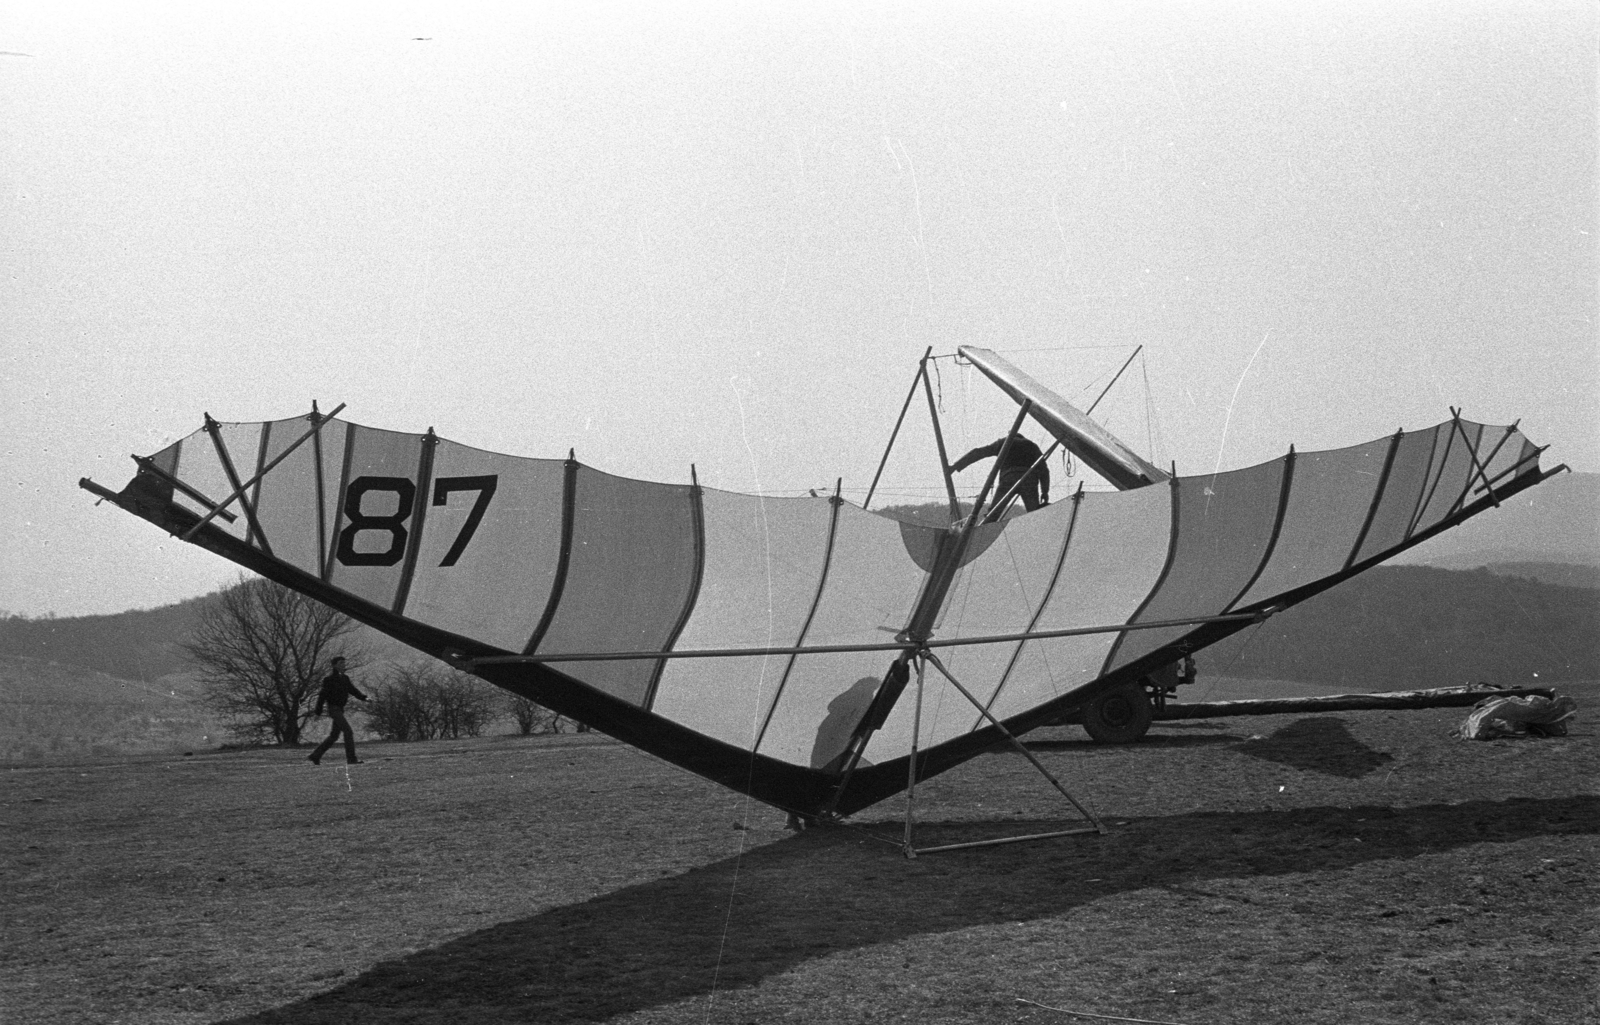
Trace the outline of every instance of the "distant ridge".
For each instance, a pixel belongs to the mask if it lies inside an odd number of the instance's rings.
[[[186,672],[189,668],[179,643],[188,636],[209,596],[203,596],[156,608],[96,616],[31,618],[16,616],[0,619],[0,655],[12,655],[47,661],[65,662],[128,680],[154,681],[164,676]]]
[[[31,618],[16,616],[0,619],[0,654],[71,664],[126,680],[157,682],[176,676],[188,677],[192,668],[181,646],[191,635],[205,606],[216,599],[214,595],[205,595],[158,608],[95,616]],[[422,656],[397,641],[359,624],[353,636],[355,642],[364,645],[374,658],[406,661]],[[194,685],[178,682],[179,690]]]
[[[1421,566],[1376,567],[1195,655],[1202,675],[1315,682],[1350,691],[1425,688],[1483,681],[1512,687],[1600,678],[1600,589],[1557,585],[1516,575],[1500,575],[1485,569],[1457,571]]]
[[[1390,564],[1426,565],[1449,569],[1470,569],[1501,563],[1540,563],[1600,567],[1600,473],[1562,473],[1503,502],[1499,508],[1488,509],[1465,523],[1396,556]]]
[[[213,594],[157,608],[106,615],[60,618],[7,617],[0,620],[0,762],[217,748],[232,737],[202,703],[203,690],[182,648]],[[352,642],[363,645],[375,660],[411,661],[424,656],[365,626],[357,626]]]
[[[1541,562],[1509,562],[1505,563],[1490,563],[1486,567],[1490,572],[1503,576],[1510,576],[1536,580],[1560,586],[1600,589],[1600,566],[1578,565]]]
[[[126,680],[75,665],[12,655],[0,655],[0,761],[10,762],[60,758],[217,748],[224,740],[220,724],[183,691],[146,682]]]

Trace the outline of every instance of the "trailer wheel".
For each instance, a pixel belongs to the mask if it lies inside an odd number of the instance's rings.
[[[1153,717],[1153,710],[1144,688],[1138,683],[1127,683],[1092,700],[1084,709],[1084,727],[1092,739],[1100,743],[1128,743],[1138,740],[1147,732]]]

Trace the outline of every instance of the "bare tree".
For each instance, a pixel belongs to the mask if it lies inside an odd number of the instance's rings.
[[[398,666],[390,669],[381,684],[370,688],[370,699],[362,709],[368,729],[385,740],[404,741],[433,739],[438,733],[438,715],[428,693],[427,681],[413,672],[413,667]]]
[[[243,577],[235,584],[220,591],[204,605],[190,640],[182,645],[205,683],[207,704],[230,721],[230,730],[242,739],[298,745],[313,708],[322,675],[334,653],[346,656],[348,669],[360,666],[366,654],[347,640],[357,625],[353,619],[310,597],[266,579]]]
[[[498,702],[490,686],[465,673],[448,667],[431,658],[390,668],[383,684],[373,688],[372,698],[363,710],[371,730],[386,739],[402,741],[480,736],[496,717]]]
[[[467,673],[452,668],[441,672],[432,690],[439,707],[440,737],[480,736],[496,718],[499,701],[492,686]]]

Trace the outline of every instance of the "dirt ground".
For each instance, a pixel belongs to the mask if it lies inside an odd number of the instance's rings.
[[[903,858],[903,798],[858,814],[852,827],[785,833],[781,814],[595,735],[364,746],[365,765],[310,767],[302,751],[264,750],[13,767],[0,774],[5,929],[0,937],[0,1018],[19,1023],[802,1022],[1087,1022],[1068,1010],[1199,1025],[1270,1022],[1600,1022],[1600,888],[1594,873],[1600,824],[1600,755],[1592,719],[1600,686],[1574,687],[1581,715],[1568,738],[1463,743],[1448,736],[1466,710],[1345,713],[1160,723],[1141,744],[1101,748],[1072,728],[1030,736],[1031,747],[1109,832]],[[1074,810],[1017,755],[997,753],[917,787],[916,843],[927,846],[1075,826]]]

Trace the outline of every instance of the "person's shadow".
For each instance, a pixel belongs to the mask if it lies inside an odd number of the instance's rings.
[[[257,1025],[403,1020],[413,1024],[594,1022],[723,990],[752,986],[814,958],[975,925],[1049,918],[1117,892],[1207,880],[1340,870],[1360,864],[1555,833],[1600,834],[1600,798],[1580,796],[1399,808],[1310,808],[1284,812],[1199,813],[1135,820],[1103,836],[943,853],[908,861],[850,828],[819,828],[689,872],[494,926],[381,964],[325,993],[235,1021]],[[918,838],[929,845],[992,837],[998,823],[925,825]],[[1006,821],[1005,830],[1025,832],[1058,824]]]
[[[829,702],[827,714],[819,725],[810,760],[811,767],[829,769],[843,756],[845,747],[870,705],[879,687],[880,681],[873,677],[864,677]]]

